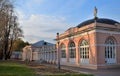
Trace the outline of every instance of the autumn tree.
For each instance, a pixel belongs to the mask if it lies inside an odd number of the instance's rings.
[[[21,39],[19,38],[15,40],[12,47],[12,51],[22,51],[22,50],[26,45],[30,45],[29,44],[28,42],[25,42]]]
[[[13,45],[15,39],[16,39],[22,36],[22,31],[18,24],[18,20],[16,15],[14,11],[14,7],[11,1],[12,0],[0,0],[0,58],[6,60],[9,58],[10,58],[11,53],[11,49]]]

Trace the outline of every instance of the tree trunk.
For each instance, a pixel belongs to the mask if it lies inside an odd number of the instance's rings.
[[[0,51],[0,60],[4,59],[3,58],[3,53],[1,49]]]

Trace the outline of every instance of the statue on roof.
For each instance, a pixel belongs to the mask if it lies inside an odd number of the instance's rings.
[[[95,6],[94,11],[94,18],[97,19],[97,8]]]

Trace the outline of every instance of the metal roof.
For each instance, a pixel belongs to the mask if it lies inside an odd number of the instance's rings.
[[[45,45],[51,46],[55,45],[54,44],[47,42],[43,40],[39,41],[31,45],[37,47]]]
[[[79,28],[87,25],[95,22],[95,21],[99,23],[110,24],[111,25],[115,25],[117,22],[118,24],[120,23],[116,21],[111,19],[103,18],[97,18],[96,20],[94,19],[87,20],[83,22],[76,26]]]

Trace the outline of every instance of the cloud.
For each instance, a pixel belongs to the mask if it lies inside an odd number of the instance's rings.
[[[55,42],[52,40],[55,39],[56,35],[57,32],[61,32],[60,33],[65,31],[68,26],[66,25],[69,25],[65,22],[66,20],[66,18],[65,17],[61,17],[51,16],[39,14],[34,14],[30,15],[26,20],[25,17],[26,17],[23,12],[18,11],[19,17],[20,15],[20,19],[19,23],[20,21],[20,27],[21,25],[24,32],[24,40],[29,42],[32,43],[36,42],[40,40],[46,40],[51,42]]]
[[[25,19],[25,14],[21,11],[17,9],[15,9],[16,14],[19,18],[19,20],[21,20]]]
[[[74,20],[74,18],[71,18],[72,20],[70,22],[66,18],[70,18],[66,16],[67,14],[69,14],[69,9],[68,8],[70,8],[71,5],[73,5],[73,3],[74,1],[70,1],[70,3],[67,0],[68,3],[67,4],[64,3],[63,4],[65,4],[65,6],[61,6],[61,5],[58,6],[62,7],[61,10],[57,7],[58,4],[57,3],[59,3],[59,2],[56,2],[56,6],[54,5],[54,6],[52,6],[53,5],[53,2],[50,1],[46,1],[46,0],[17,0],[17,5],[16,6],[17,8],[16,10],[19,18],[20,27],[21,25],[24,32],[24,40],[34,44],[33,43],[39,41],[39,40],[46,40],[51,42],[54,42],[53,39],[55,39],[56,35],[57,32],[62,33],[70,27],[72,27],[72,26],[70,26],[70,24],[72,25],[72,24],[74,24],[74,23],[70,23],[71,22]],[[66,13],[66,15],[59,15],[60,13],[57,13],[61,11],[64,12],[66,10],[67,13]],[[50,10],[47,9],[51,9],[52,10],[52,14],[49,14],[49,12]],[[73,6],[71,11],[74,11],[74,7]],[[55,8],[54,7],[56,7],[57,8],[56,11],[54,10]],[[60,1],[60,2],[63,2],[64,1],[65,2],[64,0],[63,1]],[[84,1],[79,4],[82,4]],[[53,14],[54,13],[56,12],[56,14]],[[78,4],[76,5],[76,8]],[[48,3],[51,2],[50,4]],[[43,15],[42,13],[44,13]],[[65,18],[64,16],[66,16]],[[69,22],[69,24],[67,22]],[[67,6],[65,7],[65,6]],[[45,13],[44,12],[45,11]],[[56,15],[56,14],[58,14]],[[78,2],[79,3],[79,2]],[[51,5],[52,4],[52,5]],[[18,5],[18,6],[17,6]],[[58,10],[59,9],[59,10]],[[60,11],[59,11],[60,10]],[[42,12],[41,11],[42,11]],[[57,11],[57,12],[56,11]],[[72,12],[71,12],[72,13]],[[64,13],[63,13],[64,14]],[[46,14],[47,14],[47,15]]]

